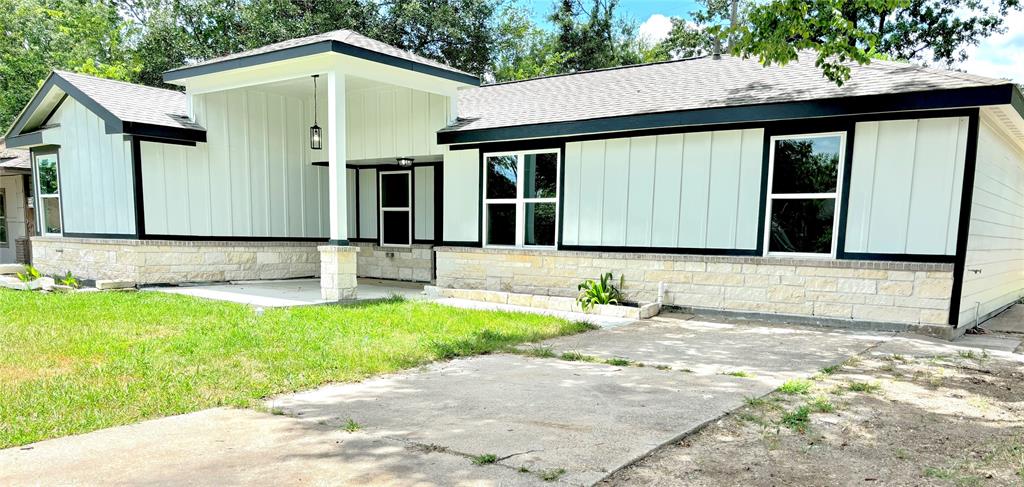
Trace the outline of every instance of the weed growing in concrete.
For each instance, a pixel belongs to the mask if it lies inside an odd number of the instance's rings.
[[[755,377],[751,373],[741,370],[737,370],[735,371],[727,371],[720,374],[723,375],[727,375],[735,377],[744,378],[750,378]]]
[[[616,357],[606,360],[606,364],[614,366],[628,366],[632,363],[630,360]]]
[[[525,355],[533,357],[544,358],[552,358],[557,356],[557,355],[550,346],[537,346],[521,352]]]
[[[591,356],[585,355],[579,352],[575,351],[565,352],[560,355],[560,359],[567,361],[574,361],[595,362],[596,358]]]
[[[693,373],[695,372],[691,369],[687,368],[683,368],[678,370],[681,372],[686,373]]]
[[[654,368],[658,370],[668,371],[673,369],[669,366],[665,365],[655,365]]]
[[[278,415],[276,416],[284,415],[285,413],[283,409],[275,407],[274,407],[270,409],[270,413],[273,415]]]
[[[824,397],[819,396],[810,401],[808,404],[814,412],[827,413],[834,412],[835,406],[829,401]]]
[[[806,431],[809,424],[810,407],[806,406],[801,406],[794,410],[784,413],[780,421],[780,424],[792,430],[802,433]]]
[[[790,395],[807,394],[812,386],[810,381],[802,379],[791,379],[787,381],[776,390],[781,393]]]
[[[346,432],[353,433],[360,430],[362,426],[351,418],[350,417],[343,426],[343,428]]]
[[[552,469],[543,471],[539,473],[539,477],[543,480],[548,482],[557,481],[560,477],[566,473],[565,469],[561,468],[556,469]]]
[[[472,458],[473,464],[480,466],[485,465],[492,464],[497,461],[497,456],[494,454],[482,454]]]
[[[859,392],[871,394],[877,392],[881,389],[881,386],[875,383],[872,383],[855,381],[851,382],[847,385],[847,390],[854,392]]]
[[[528,473],[531,471],[525,466],[520,466],[517,470],[518,472],[523,473]]]

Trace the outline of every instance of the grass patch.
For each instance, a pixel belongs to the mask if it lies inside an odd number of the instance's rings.
[[[777,389],[778,392],[789,395],[807,394],[812,386],[812,382],[804,379],[791,379],[787,381]]]
[[[478,466],[492,464],[497,461],[497,456],[494,454],[482,454],[472,458],[473,464]]]
[[[797,409],[784,413],[780,420],[780,424],[792,430],[802,433],[806,431],[810,422],[809,417],[811,410],[809,406],[804,405],[797,408]]]
[[[619,358],[615,357],[617,358],[612,358],[605,361],[606,364],[614,366],[628,366],[632,363],[629,359]]]
[[[324,306],[266,310],[260,315],[248,306],[153,292],[42,294],[0,289],[0,418],[0,448],[219,406],[258,407],[266,396],[311,388],[332,381],[351,381],[422,365],[435,360],[504,350],[517,344],[585,331],[593,326],[541,315],[451,308],[428,302],[387,300],[353,306]]]
[[[519,352],[522,354],[528,356],[542,358],[553,358],[557,356],[553,349],[549,346],[538,346]]]
[[[746,378],[754,378],[753,374],[740,370],[730,371],[722,372],[721,375],[726,375],[735,377]]]
[[[539,473],[538,477],[544,481],[550,482],[558,480],[562,476],[566,473],[566,470],[562,468],[552,469],[543,471]]]
[[[827,366],[820,369],[819,372],[823,375],[832,375],[839,371],[843,366],[840,364],[835,364],[833,365]]]
[[[569,352],[565,352],[560,355],[559,358],[566,361],[571,361],[594,362],[598,360],[595,357],[589,356],[576,351],[571,351]]]
[[[350,417],[343,426],[343,428],[346,432],[353,433],[361,429],[361,425],[352,419]]]
[[[823,397],[816,397],[807,404],[814,412],[825,413],[830,413],[835,411],[835,406],[827,398]]]
[[[847,390],[854,392],[868,393],[869,394],[877,392],[881,389],[881,386],[875,383],[863,382],[854,381],[847,384]]]

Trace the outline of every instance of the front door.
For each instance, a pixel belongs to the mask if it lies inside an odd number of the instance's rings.
[[[379,242],[381,246],[410,246],[412,242],[412,195],[411,170],[401,170],[399,171],[380,171],[379,176],[379,200],[380,213],[379,217],[380,229]]]

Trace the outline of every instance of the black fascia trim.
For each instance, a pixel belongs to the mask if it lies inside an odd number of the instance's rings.
[[[193,147],[197,145],[196,141],[179,140],[171,139],[164,139],[152,137],[140,136],[134,136],[126,133],[125,138],[126,141],[136,138],[143,142],[158,143],[162,144],[186,146]]]
[[[229,236],[195,235],[161,234],[146,234],[139,240],[158,240],[181,241],[220,241],[243,242],[318,242],[327,243],[331,242],[329,239],[320,237],[278,237],[256,236]],[[347,239],[346,243],[341,245],[347,245]]]
[[[879,261],[896,262],[930,263],[941,264],[953,264],[955,261],[955,256],[951,255],[929,254],[896,254],[874,253],[847,252],[837,257],[837,260]]]
[[[161,142],[175,140],[179,140],[193,142],[207,142],[207,135],[205,130],[193,129],[181,127],[173,127],[135,122],[122,122],[120,132],[131,135],[135,135],[149,139],[159,139],[150,141]]]
[[[135,224],[135,231],[138,239],[142,239],[146,238],[144,201],[141,145],[142,139],[135,137],[131,137],[132,174],[133,188],[133,200]]]
[[[969,235],[977,157],[980,126],[980,110],[976,109],[969,118],[968,137],[966,147],[966,156],[962,186],[961,204],[958,221],[957,239],[949,311],[949,324],[955,328],[959,326],[959,318]]]
[[[633,115],[617,117],[459,131],[442,131],[437,133],[437,143],[444,145],[464,144],[573,135],[577,134],[617,132],[645,129],[700,125],[702,130],[719,130],[710,126],[735,123],[765,122],[892,112],[944,109],[1010,104],[1016,88],[1010,84],[909,93],[860,96],[796,102],[785,102]]]
[[[482,247],[482,243],[479,241],[442,241],[439,246],[457,247],[478,248]]]
[[[36,132],[32,132],[20,135],[10,135],[5,139],[5,143],[8,148],[15,148],[33,146],[39,145],[43,143],[42,132],[38,131]]]
[[[163,80],[167,82],[230,70],[248,67],[329,52],[333,52],[416,72],[476,86],[480,86],[480,78],[471,75],[460,73],[362,48],[339,41],[329,39],[319,42],[207,64],[197,66],[180,68],[168,71],[163,74]]]
[[[358,237],[354,238],[350,238],[347,240],[351,243],[377,243],[377,239],[373,238],[367,238]]]
[[[568,245],[564,245],[557,248],[556,251],[612,252],[619,253],[649,253],[672,254],[707,255],[714,256],[749,256],[759,257],[761,256],[756,249],[736,249],[712,248],[656,247],[620,246]]]
[[[99,233],[73,232],[64,232],[61,236],[69,238],[85,238],[106,239],[129,240],[137,240],[138,236],[134,234]]]

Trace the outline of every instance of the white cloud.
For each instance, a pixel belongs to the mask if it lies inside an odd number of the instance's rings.
[[[1005,22],[1006,32],[983,40],[979,45],[968,49],[969,56],[968,60],[960,65],[961,68],[973,74],[998,78],[1007,78],[1019,83],[1024,83],[1024,12],[1013,11],[1006,16]]]
[[[661,14],[653,14],[644,22],[639,26],[639,36],[649,43],[654,44],[667,38],[672,28],[672,23],[670,18]]]

